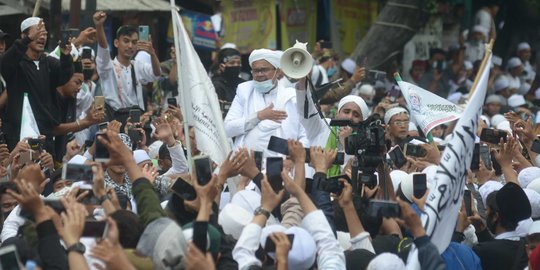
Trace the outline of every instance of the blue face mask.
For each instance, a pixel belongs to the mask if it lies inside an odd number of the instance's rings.
[[[253,81],[253,85],[255,90],[260,93],[262,94],[266,94],[267,93],[274,88],[274,85],[273,80],[277,72],[275,72],[273,77],[270,79],[261,82],[254,80]]]
[[[330,68],[327,71],[327,73],[328,77],[332,77],[337,71],[337,68],[334,66]]]

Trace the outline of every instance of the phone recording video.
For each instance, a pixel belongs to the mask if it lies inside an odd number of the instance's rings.
[[[398,169],[403,167],[406,163],[407,162],[406,158],[401,149],[399,146],[397,146],[390,151],[388,153],[389,156],[392,161],[393,165]]]
[[[400,207],[398,203],[393,201],[390,201],[373,199],[369,201],[368,208],[368,215],[372,217],[400,217],[401,215]]]
[[[82,234],[83,237],[101,238],[105,238],[107,235],[108,227],[108,223],[105,221],[86,221],[84,225],[84,228]]]
[[[507,131],[494,129],[484,128],[481,132],[480,136],[480,140],[487,143],[495,144],[499,144],[501,139],[505,142],[506,142],[506,138],[508,134]]]
[[[211,161],[209,157],[204,155],[199,156],[193,157],[193,163],[196,174],[198,184],[202,186],[206,185],[207,184],[211,181],[213,171],[211,165]]]
[[[264,251],[268,253],[277,251],[276,250],[276,246],[273,240],[268,236],[268,237],[265,244]],[[288,239],[290,243],[290,248],[291,250],[293,245],[294,239],[295,234],[287,234]]]
[[[177,101],[176,98],[168,98],[167,100],[168,106],[171,106],[178,107]]]
[[[274,191],[277,193],[283,189],[283,184],[281,176],[281,173],[283,169],[283,159],[280,157],[268,157],[266,160],[266,172],[267,178]]]
[[[128,135],[132,143],[132,149],[133,151],[137,150],[139,142],[141,141],[142,137],[142,135],[140,131],[133,128],[132,128],[128,130]]]
[[[63,179],[75,182],[83,181],[89,184],[92,184],[94,179],[94,175],[92,170],[92,166],[88,165],[80,164],[69,164],[69,163],[64,165],[62,172],[62,179]]]
[[[281,154],[287,155],[289,154],[288,147],[288,141],[282,138],[274,136],[271,136],[269,141],[267,149]]]
[[[139,27],[139,31],[138,33],[140,42],[141,41],[149,41],[149,26],[147,25],[140,25]]]
[[[39,160],[39,158],[43,150],[43,144],[41,140],[39,139],[28,139],[28,143],[30,147],[30,149],[32,153],[32,160],[37,161],[35,160]]]
[[[136,124],[141,122],[141,111],[138,109],[131,109],[129,113],[130,120],[132,123],[136,123]]]
[[[464,190],[464,202],[466,210],[467,216],[469,217],[474,215],[472,209],[472,202],[471,191],[469,190]]]
[[[173,193],[184,200],[190,201],[195,200],[197,196],[195,190],[192,185],[188,183],[184,180],[182,178],[178,178],[170,188]]]
[[[256,166],[260,172],[261,171],[262,171],[263,152],[261,151],[254,151],[254,158]]]
[[[418,199],[422,198],[425,194],[427,190],[427,185],[426,174],[424,173],[416,173],[418,174],[413,174],[413,195]]]
[[[410,143],[406,143],[404,147],[404,151],[406,156],[419,157],[424,157],[427,155],[427,151],[419,145],[412,144]]]
[[[98,138],[102,138],[107,139],[107,135],[104,133],[96,133],[95,144],[95,146],[94,161],[106,163],[110,160],[110,156],[108,150],[98,139]]]

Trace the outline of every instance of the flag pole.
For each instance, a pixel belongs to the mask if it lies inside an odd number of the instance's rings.
[[[35,4],[33,12],[32,17],[37,17],[39,14],[39,12],[42,0],[37,0]]]
[[[183,123],[184,135],[187,151],[187,164],[190,172],[192,172],[192,161],[191,140],[189,134],[189,122],[187,110],[191,109],[191,100],[186,100],[185,95],[181,88],[180,83],[177,84],[177,89],[180,96],[181,102],[184,106],[180,106],[184,119]],[[182,64],[180,60],[180,53],[184,53],[180,51],[178,32],[178,26],[176,22],[178,18],[178,11],[174,0],[170,0],[171,8],[171,16],[173,28],[175,54],[177,66],[176,73],[177,71],[177,78],[181,78],[180,70],[181,71],[180,65]]]
[[[488,63],[487,62],[492,52],[492,50],[494,43],[494,39],[491,39],[489,43],[486,47],[485,54],[482,61],[481,65],[475,77],[475,79],[472,85],[469,93],[468,100],[471,98],[477,86],[479,80],[483,72],[483,71]]]

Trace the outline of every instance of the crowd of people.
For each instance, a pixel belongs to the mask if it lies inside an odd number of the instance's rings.
[[[436,126],[426,135],[415,121],[399,88],[390,76],[379,76],[348,57],[341,61],[332,49],[317,43],[312,54],[315,65],[305,78],[290,78],[281,68],[282,51],[263,49],[252,50],[248,58],[250,74],[242,72],[242,56],[234,44],[226,43],[219,51],[209,72],[223,115],[223,124],[233,150],[220,165],[214,162],[198,147],[195,127],[184,130],[183,117],[178,101],[178,83],[189,78],[178,77],[175,46],[169,48],[169,59],[160,63],[150,38],[140,37],[137,26],[125,25],[116,30],[114,40],[107,40],[104,25],[108,15],[100,10],[93,15],[94,27],[89,27],[51,51],[45,52],[48,34],[43,18],[31,17],[21,22],[19,39],[0,30],[0,180],[1,233],[0,264],[3,269],[404,269],[416,262],[424,269],[540,269],[540,158],[538,102],[540,91],[529,44],[522,41],[510,59],[491,58],[488,93],[476,133],[476,145],[466,146],[479,154],[472,162],[460,200],[461,206],[449,246],[440,252],[435,245],[439,239],[428,236],[421,220],[431,188],[436,188],[438,164],[457,121]],[[489,38],[495,38],[493,19],[497,12],[497,5],[481,8],[469,35],[458,34],[456,45],[448,49],[431,49],[429,61],[415,60],[408,72],[411,82],[465,108]],[[22,137],[22,109],[27,98],[40,135],[32,138]],[[17,266],[5,254],[14,248]],[[188,144],[195,164],[188,166]],[[116,57],[111,58],[110,45],[117,49]],[[7,48],[4,41],[13,37],[14,43]],[[69,168],[76,168],[74,177],[68,173]]]

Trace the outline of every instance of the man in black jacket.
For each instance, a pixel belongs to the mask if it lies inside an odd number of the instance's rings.
[[[31,17],[21,22],[21,39],[16,40],[13,46],[4,54],[2,62],[2,75],[6,82],[8,98],[7,110],[4,129],[9,149],[13,149],[19,140],[24,93],[27,93],[40,133],[48,138],[44,146],[48,152],[53,153],[52,131],[54,119],[50,111],[54,103],[56,88],[68,82],[73,72],[72,60],[70,55],[71,45],[63,46],[60,61],[48,56],[43,53],[47,39],[47,31],[42,19],[37,17]]]

